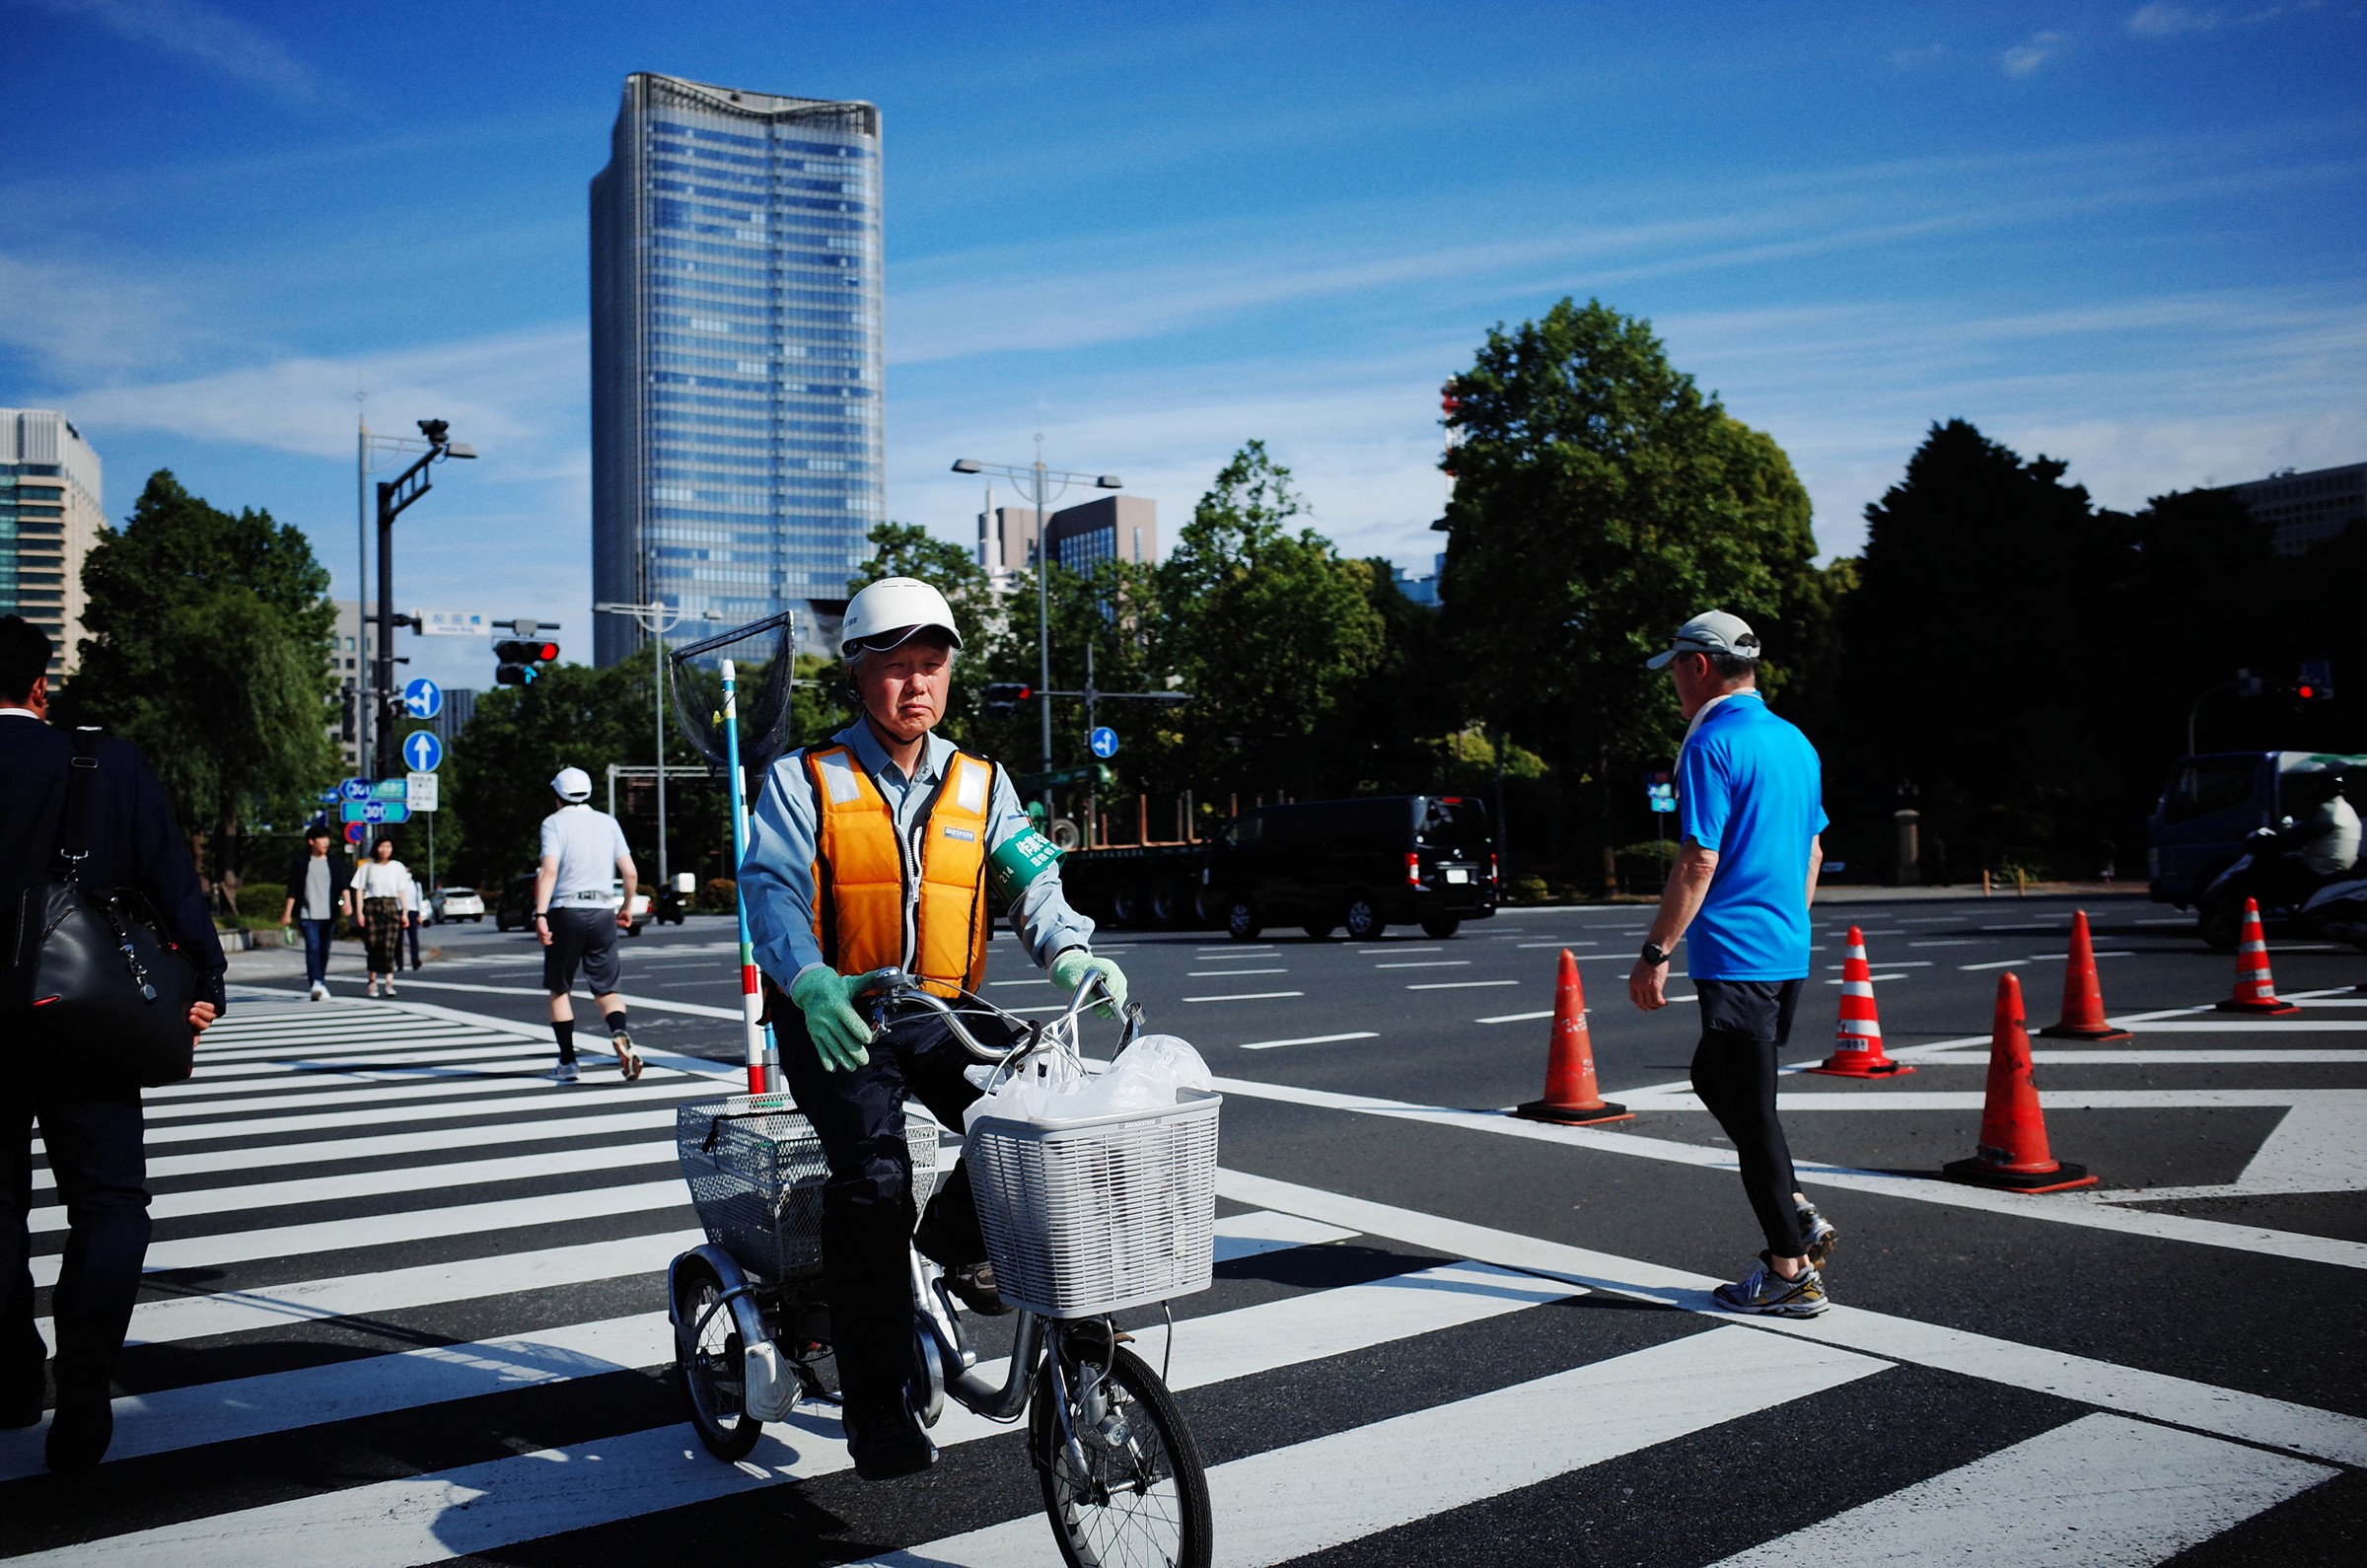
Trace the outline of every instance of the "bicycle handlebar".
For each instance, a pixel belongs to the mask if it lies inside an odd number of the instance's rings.
[[[962,1008],[924,988],[911,973],[897,969],[885,971],[877,984],[864,994],[876,997],[873,1012],[874,1027],[884,1026],[890,1007],[930,1011],[944,1019],[950,1031],[975,1060],[1001,1067],[1059,1040],[1075,1054],[1080,1024],[1088,1008],[1115,1000],[1100,972],[1089,972],[1078,985],[1066,1009],[1049,1022],[1030,1022],[966,989],[960,992]],[[1013,1045],[999,1050],[978,1040],[963,1021],[964,1012],[991,1016],[1021,1032]],[[1122,1050],[1139,1035],[1143,1023],[1142,1005],[1130,1001],[1123,1006],[1118,1050]]]

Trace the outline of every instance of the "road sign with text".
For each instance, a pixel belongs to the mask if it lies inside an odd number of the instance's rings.
[[[435,812],[439,804],[439,776],[431,772],[412,772],[407,777],[407,808],[414,814]]]

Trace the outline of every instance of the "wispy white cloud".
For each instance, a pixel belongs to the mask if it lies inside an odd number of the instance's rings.
[[[2068,36],[2059,32],[2042,31],[2033,34],[2022,42],[2006,49],[2000,55],[2001,68],[2010,76],[2019,78],[2031,75],[2061,54],[2069,42]]]
[[[88,20],[128,40],[179,54],[299,105],[314,106],[340,97],[328,79],[268,36],[239,19],[194,0],[27,0],[31,4],[59,15]]]
[[[147,280],[119,276],[87,263],[29,258],[0,251],[0,346],[13,350],[54,377],[77,381],[155,365],[167,345],[179,345],[200,330],[181,294]]]
[[[2140,7],[2127,18],[2126,31],[2140,37],[2157,38],[2209,31],[2219,25],[2220,14],[2216,9],[2165,3],[2152,3]]]

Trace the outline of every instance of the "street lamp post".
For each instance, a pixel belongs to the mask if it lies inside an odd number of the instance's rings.
[[[1040,761],[1041,770],[1048,775],[1052,768],[1052,740],[1048,622],[1048,501],[1066,490],[1070,484],[1089,484],[1100,489],[1122,489],[1122,480],[1112,474],[1092,475],[1047,469],[1039,451],[1036,461],[1025,466],[985,463],[967,459],[954,462],[952,471],[968,474],[985,473],[1003,476],[1028,486],[1036,518],[1036,572],[1039,580],[1040,621]],[[1047,822],[1053,810],[1047,787],[1043,804]]]
[[[663,640],[665,632],[681,622],[683,612],[679,605],[670,608],[661,598],[648,604],[599,603],[593,606],[595,611],[628,616],[654,639],[653,688],[655,713],[658,856],[658,887],[662,892],[670,886],[667,827],[664,748],[664,724],[666,660]]]
[[[394,629],[411,620],[394,612],[392,577],[393,527],[396,517],[433,487],[429,472],[433,463],[450,459],[473,460],[477,455],[472,447],[449,440],[449,423],[439,418],[417,421],[426,450],[398,475],[376,486],[378,564],[374,696],[382,710],[394,690]],[[374,773],[382,778],[393,772],[392,727],[381,710],[371,715],[375,721]],[[364,433],[365,453],[371,439]]]

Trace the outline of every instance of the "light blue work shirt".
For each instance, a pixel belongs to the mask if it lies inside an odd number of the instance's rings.
[[[1681,834],[1719,857],[1701,909],[1686,933],[1688,974],[1695,979],[1779,981],[1806,977],[1811,962],[1807,882],[1813,840],[1829,823],[1821,804],[1821,759],[1800,729],[1772,713],[1756,691],[1738,691],[1703,716],[1679,756]]]
[[[786,991],[807,966],[826,965],[815,933],[818,805],[806,759],[809,748],[783,755],[771,768],[751,820],[749,848],[739,873],[758,967]],[[892,810],[899,838],[914,850],[907,863],[916,864],[924,815],[958,748],[930,733],[910,779],[894,764],[866,723],[860,720],[831,739],[847,747]],[[1044,967],[1063,949],[1088,947],[1096,926],[1066,903],[1056,863],[1044,867],[1029,884],[1010,911],[1011,924],[1036,963]],[[997,765],[988,804],[987,855],[1018,834],[1034,830],[1005,770]]]

